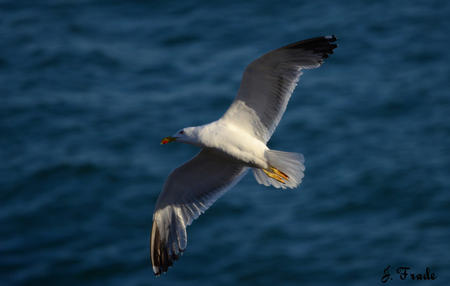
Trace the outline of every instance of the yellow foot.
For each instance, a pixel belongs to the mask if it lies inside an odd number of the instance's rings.
[[[274,179],[284,184],[287,183],[284,181],[289,179],[289,178],[286,174],[277,169],[273,167],[270,167],[270,170],[264,169],[262,169],[265,174],[269,177]]]
[[[284,179],[288,180],[289,178],[285,173],[281,171],[276,168],[272,167],[270,167],[272,171],[273,172],[279,176],[280,176]]]

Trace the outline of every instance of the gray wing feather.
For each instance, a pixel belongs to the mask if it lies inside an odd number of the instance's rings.
[[[245,175],[247,167],[229,157],[210,149],[205,148],[191,160],[174,170],[169,176],[157,201],[153,217],[153,224],[151,238],[151,256],[154,273],[158,275],[166,271],[186,248],[187,240],[186,227],[206,210],[222,195]]]
[[[270,52],[264,55],[251,63],[246,69],[243,76],[238,94],[234,101],[223,117],[223,119],[236,124],[249,132],[261,140],[265,142],[269,140],[280,120],[285,110],[291,95],[296,86],[303,69],[309,69],[319,67],[337,45],[333,44],[336,40],[336,36],[326,36],[305,40],[288,45]]]

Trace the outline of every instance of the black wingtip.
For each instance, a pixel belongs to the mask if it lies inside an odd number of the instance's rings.
[[[159,229],[155,220],[152,227],[151,250],[151,258],[154,272],[155,276],[159,276],[168,270],[168,267],[172,265],[172,261],[169,257],[167,250],[163,245],[160,235]]]
[[[328,35],[323,37],[330,42],[334,42],[338,40],[337,39],[335,35]]]
[[[333,49],[337,48],[337,44],[333,43],[337,41],[337,37],[334,35],[329,35],[325,36],[317,37],[300,41],[289,45],[283,48],[292,49],[299,49],[311,51],[322,56],[323,59],[328,58],[329,54],[333,54]]]
[[[169,251],[162,241],[158,225],[155,220],[153,223],[151,241],[151,258],[153,269],[154,275],[157,277],[162,274],[167,272],[169,267],[173,265],[174,261],[178,260],[183,251],[182,249],[179,249],[179,254],[169,253]]]

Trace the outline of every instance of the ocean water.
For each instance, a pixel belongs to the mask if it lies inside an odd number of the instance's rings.
[[[40,1],[0,1],[0,235],[0,285],[450,285],[450,2],[445,0],[377,1],[137,1],[44,0]],[[194,155],[198,149],[182,144],[159,145],[160,139],[183,127],[206,123],[220,117],[234,98],[245,66],[263,53],[294,41],[333,33],[340,39],[334,54],[319,69],[306,71],[294,93],[285,115],[269,144],[274,149],[303,153],[306,159],[306,175],[300,189],[284,191],[259,186],[250,173],[188,228],[188,246],[183,256],[166,275],[154,278],[149,257],[149,240],[153,208],[166,177],[171,170]],[[402,280],[396,269],[410,266],[409,273],[434,273],[436,279],[425,281]],[[390,264],[388,282],[382,283],[384,271]]]

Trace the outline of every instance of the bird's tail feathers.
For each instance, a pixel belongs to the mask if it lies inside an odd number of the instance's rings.
[[[305,166],[304,165],[304,158],[302,154],[272,150],[268,150],[265,154],[270,166],[266,169],[253,168],[255,178],[259,184],[267,186],[271,185],[277,188],[295,188],[300,184],[304,175]]]

